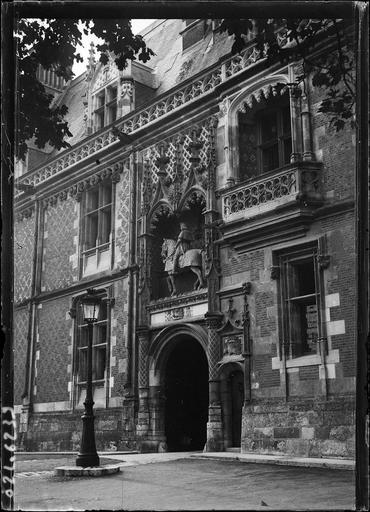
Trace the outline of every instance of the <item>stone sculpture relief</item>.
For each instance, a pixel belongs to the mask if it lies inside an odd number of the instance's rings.
[[[189,269],[196,274],[197,279],[194,285],[194,290],[204,288],[203,265],[203,251],[200,249],[192,248],[191,245],[194,239],[194,236],[186,223],[180,223],[180,231],[177,240],[166,238],[163,241],[161,254],[168,276],[167,280],[171,296],[177,294],[176,285],[176,276],[184,269]]]

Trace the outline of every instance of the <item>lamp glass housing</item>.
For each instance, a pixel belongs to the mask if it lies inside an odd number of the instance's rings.
[[[86,323],[90,323],[95,322],[98,320],[100,308],[99,299],[95,296],[89,294],[81,299],[81,303],[82,307],[83,317]]]

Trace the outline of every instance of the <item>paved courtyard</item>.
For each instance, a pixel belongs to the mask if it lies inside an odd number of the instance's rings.
[[[15,510],[149,510],[319,510],[354,510],[354,472],[347,470],[295,467],[241,462],[237,461],[198,459],[185,454],[123,455],[121,472],[114,475],[93,478],[85,477],[68,478],[53,476],[53,467],[74,463],[74,459],[60,457],[47,459],[18,460],[15,483]],[[107,457],[103,457],[102,463],[113,462]]]

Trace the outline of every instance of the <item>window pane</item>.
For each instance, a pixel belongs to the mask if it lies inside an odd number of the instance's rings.
[[[108,110],[108,124],[109,124],[115,121],[117,117],[117,107],[115,103],[114,105],[110,106]]]
[[[103,347],[95,347],[93,351],[93,374],[92,376],[93,380],[99,380],[104,379],[105,368],[106,362],[106,348],[105,346]]]
[[[96,100],[96,108],[100,108],[100,107],[104,106],[105,100],[105,95],[103,91],[101,94],[97,95]]]
[[[105,206],[103,205],[111,204],[112,200],[112,188],[110,184],[108,185],[102,185],[101,190],[101,202],[100,206]]]
[[[262,149],[262,172],[267,172],[271,170],[275,169],[279,167],[279,158],[278,145],[277,143],[272,146],[268,148]]]
[[[87,326],[84,326],[79,328],[78,345],[80,347],[87,347],[88,343],[88,330]],[[81,321],[83,321],[82,315],[81,317]]]
[[[261,115],[261,143],[263,144],[269,141],[272,141],[278,138],[278,133],[277,116],[275,112],[270,113],[266,113]]]
[[[257,159],[257,140],[256,136],[258,127],[247,120],[245,114],[239,114],[239,169],[240,179],[246,179],[254,177],[258,174]]]
[[[107,102],[111,101],[117,98],[117,87],[110,87],[107,89],[107,93],[108,99],[107,97]]]
[[[314,304],[305,306],[306,326],[306,350],[311,353],[316,351],[316,345],[318,337],[318,321],[317,304]]]
[[[77,361],[78,367],[78,380],[79,382],[84,381],[86,381],[87,377],[87,350],[85,349],[82,349],[78,350],[78,363]]]
[[[96,325],[96,335],[94,338],[94,344],[97,344],[106,343],[107,339],[107,325],[105,324],[101,325]]]
[[[282,109],[282,116],[283,134],[286,136],[290,134],[291,132],[291,127],[290,110],[289,106],[287,106]]]
[[[86,228],[85,241],[85,249],[89,249],[95,247],[96,247],[97,243],[98,231],[98,214],[97,212],[86,216],[85,220],[86,224],[85,230]]]
[[[98,189],[94,189],[92,190],[87,192],[86,206],[87,212],[89,212],[97,209],[98,208],[99,200],[99,193]]]
[[[290,158],[292,151],[292,147],[291,138],[289,138],[284,140],[284,164],[286,164],[290,163]]]
[[[300,296],[305,295],[311,294],[315,293],[315,281],[314,268],[313,261],[310,261],[297,265],[298,276],[299,288],[298,292]]]
[[[104,112],[99,113],[95,114],[95,121],[96,127],[98,130],[102,128],[104,125]]]
[[[107,314],[108,310],[107,301],[105,300],[101,300],[100,304],[98,321],[106,320],[107,318]]]
[[[108,243],[110,239],[111,227],[111,208],[107,208],[101,211],[101,228],[100,239],[100,243]]]

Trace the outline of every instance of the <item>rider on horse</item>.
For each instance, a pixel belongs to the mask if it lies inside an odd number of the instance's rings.
[[[191,243],[194,239],[193,235],[191,231],[186,223],[180,223],[180,232],[177,240],[176,245],[173,262],[173,271],[176,273],[179,269],[179,260],[180,256],[184,255],[186,251],[188,251],[191,247]]]

